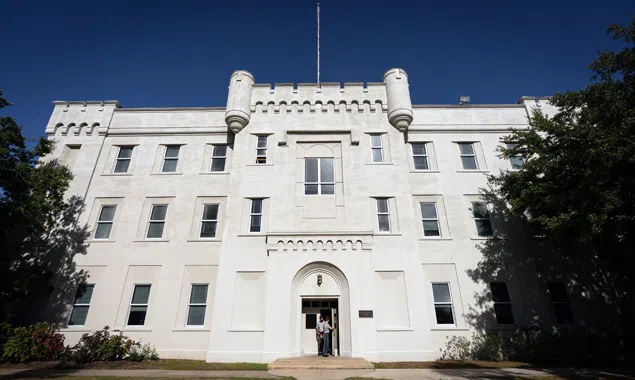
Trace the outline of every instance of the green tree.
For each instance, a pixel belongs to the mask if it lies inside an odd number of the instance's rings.
[[[41,137],[32,149],[28,147],[30,141],[22,135],[22,129],[12,117],[2,116],[0,120],[0,248],[0,300],[2,304],[0,318],[15,322],[30,321],[44,318],[42,305],[52,293],[56,284],[61,288],[68,287],[66,294],[83,279],[83,274],[74,272],[73,258],[76,253],[86,253],[87,226],[79,226],[78,218],[83,209],[82,199],[76,196],[64,197],[72,177],[70,169],[58,164],[56,160],[45,160],[54,147],[53,141]],[[10,105],[0,92],[0,110]]]
[[[533,111],[528,130],[516,130],[507,138],[519,145],[511,149],[500,149],[503,158],[520,155],[526,160],[522,170],[505,172],[490,178],[490,200],[498,206],[498,211],[503,219],[525,222],[534,235],[540,236],[541,249],[535,250],[523,249],[522,255],[511,255],[509,242],[487,243],[476,274],[493,273],[496,267],[510,267],[529,264],[546,278],[561,277],[585,297],[601,299],[602,307],[616,309],[615,318],[620,331],[633,337],[632,322],[635,312],[633,301],[635,286],[632,264],[635,251],[635,16],[627,26],[611,25],[606,32],[625,45],[620,51],[603,51],[589,67],[594,73],[589,84],[581,90],[555,94],[551,103],[560,110],[549,118],[538,110]]]

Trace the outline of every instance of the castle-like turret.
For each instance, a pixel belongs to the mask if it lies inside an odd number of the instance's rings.
[[[252,87],[255,81],[254,77],[250,72],[243,70],[237,70],[231,75],[226,109],[225,120],[228,126],[233,133],[238,133],[249,123],[251,115],[251,105]]]
[[[390,123],[401,132],[406,132],[413,119],[413,113],[409,90],[408,77],[404,69],[394,68],[387,71],[384,75],[384,80],[386,88],[388,111],[388,118]]]

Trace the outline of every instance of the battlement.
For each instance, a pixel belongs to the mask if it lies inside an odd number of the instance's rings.
[[[50,136],[60,135],[63,136],[80,136],[105,135],[113,113],[115,108],[121,108],[120,104],[115,100],[108,100],[106,101],[53,101],[54,109],[47,125],[45,132]]]

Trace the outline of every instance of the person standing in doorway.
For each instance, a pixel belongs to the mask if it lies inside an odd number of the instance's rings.
[[[323,339],[322,356],[324,357],[328,357],[329,352],[330,340],[330,334],[332,330],[335,330],[330,326],[329,322],[329,318],[330,317],[326,316],[322,325],[323,329]]]
[[[316,325],[316,338],[318,346],[317,354],[320,356],[322,352],[323,342],[323,326],[324,320],[322,314],[321,316],[320,314],[318,323]]]

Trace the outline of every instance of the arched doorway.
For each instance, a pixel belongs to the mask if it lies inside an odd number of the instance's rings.
[[[328,262],[313,262],[301,268],[293,278],[291,289],[291,309],[292,315],[290,324],[291,350],[298,356],[305,354],[314,354],[318,351],[312,321],[308,319],[307,315],[321,313],[331,309],[331,317],[336,319],[337,337],[333,336],[335,352],[333,353],[345,356],[351,356],[352,352],[350,305],[349,286],[347,279],[340,269]]]

